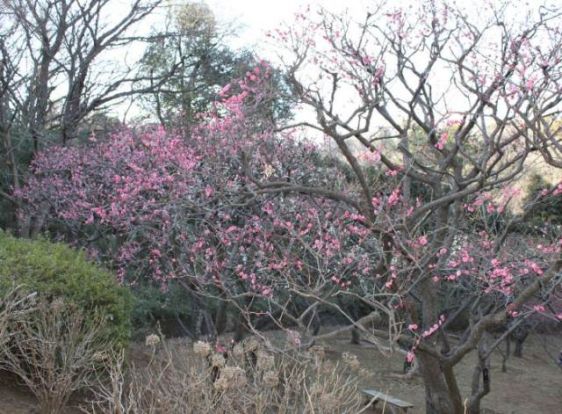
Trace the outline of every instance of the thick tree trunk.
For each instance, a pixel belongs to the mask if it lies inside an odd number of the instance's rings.
[[[23,238],[30,238],[31,229],[31,220],[30,215],[24,214],[19,210],[16,214],[17,220],[16,218],[17,224],[16,222],[17,233],[18,237]]]
[[[243,321],[243,317],[240,315],[238,315],[235,322],[234,333],[234,342],[238,343],[239,342],[244,338],[246,332],[245,325]]]
[[[40,234],[44,227],[48,214],[48,204],[43,203],[38,210],[38,213],[34,214],[24,211],[24,209],[20,207],[16,214],[17,219],[17,224],[16,224],[18,236],[22,238],[36,238]]]
[[[518,327],[512,332],[511,336],[515,343],[514,356],[522,359],[523,344],[529,334],[529,328],[523,325]]]
[[[419,349],[416,354],[418,359],[420,372],[425,386],[426,402],[426,414],[463,414],[462,401],[455,377],[452,367],[444,364],[444,361],[437,356]],[[423,325],[427,327],[431,326],[439,320],[436,291],[430,279],[426,278],[420,285],[418,293],[422,299],[422,317]],[[434,337],[433,340],[429,340],[426,344],[436,350],[438,346],[431,346],[431,342],[437,340]],[[412,312],[413,320],[417,320],[416,315]]]
[[[462,405],[460,405],[460,396],[456,395],[456,390],[451,390],[447,382],[445,374],[440,362],[436,357],[420,352],[417,356],[419,363],[419,369],[425,385],[426,403],[426,414],[462,414]]]

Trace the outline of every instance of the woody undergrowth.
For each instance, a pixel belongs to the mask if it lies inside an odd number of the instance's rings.
[[[195,413],[199,414],[224,413],[259,414],[280,413],[357,413],[362,412],[363,401],[358,388],[359,378],[365,375],[356,356],[347,354],[337,363],[327,360],[321,347],[314,347],[309,351],[273,353],[268,346],[251,337],[227,350],[216,351],[210,343],[196,342],[192,346],[185,343],[173,345],[154,334],[147,338],[147,344],[152,350],[151,358],[145,366],[127,364],[122,354],[115,357],[111,367],[109,379],[100,379],[95,392],[95,396],[83,410],[90,413],[109,412],[119,414],[148,413]]]

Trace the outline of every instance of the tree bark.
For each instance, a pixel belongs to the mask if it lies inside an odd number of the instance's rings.
[[[515,341],[514,357],[522,358],[523,342],[523,340],[517,339]]]
[[[488,344],[490,334],[486,333],[479,344],[478,349],[478,363],[474,370],[473,375],[471,395],[467,407],[467,414],[479,414],[481,405],[482,398],[486,396],[491,391],[490,378],[490,352]]]
[[[417,356],[419,363],[420,373],[424,381],[426,398],[426,414],[463,414],[462,404],[460,394],[451,365],[446,365],[444,359],[439,358],[439,355],[434,354],[418,349]],[[431,326],[439,319],[436,292],[429,279],[426,278],[420,285],[418,295],[424,299],[422,303],[422,315],[423,325],[427,327]],[[426,343],[432,348],[437,350],[436,344]]]
[[[360,343],[360,334],[358,329],[357,328],[353,328],[351,331],[351,339],[350,343],[352,344],[359,345]]]
[[[220,302],[216,315],[215,320],[215,327],[218,335],[219,335],[223,334],[226,330],[227,326],[227,304],[224,300]]]
[[[460,412],[455,405],[445,378],[443,370],[440,362],[436,357],[420,351],[417,356],[419,363],[420,373],[423,379],[425,387],[426,403],[426,414],[462,414],[462,407]]]

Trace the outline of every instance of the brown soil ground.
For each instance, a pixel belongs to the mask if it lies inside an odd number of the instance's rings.
[[[524,346],[523,358],[510,357],[507,363],[507,373],[501,370],[502,358],[498,351],[492,356],[490,373],[491,381],[491,392],[482,401],[483,414],[562,414],[562,370],[556,363],[558,354],[562,348],[562,335],[535,335],[528,338]],[[413,414],[424,413],[425,395],[422,381],[418,376],[408,381],[397,377],[402,374],[403,360],[402,354],[394,353],[386,356],[371,348],[363,346],[350,345],[348,339],[342,338],[327,345],[340,352],[351,352],[357,355],[365,368],[373,372],[372,378],[365,380],[365,388],[373,388],[414,404],[415,408],[407,412]],[[473,370],[476,360],[475,355],[468,355],[455,369],[461,391],[465,396],[469,394]]]
[[[535,335],[526,340],[523,358],[510,358],[507,365],[507,372],[501,372],[501,357],[499,353],[493,355],[491,367],[492,392],[483,399],[483,414],[562,414],[562,369],[556,365],[556,358],[562,346],[562,335]],[[408,413],[424,413],[424,392],[423,385],[419,377],[408,380],[399,377],[402,372],[403,356],[399,353],[384,355],[367,345],[350,345],[347,336],[329,340],[324,344],[328,350],[330,357],[337,358],[344,352],[354,353],[358,356],[364,368],[372,372],[372,376],[364,381],[365,388],[374,388],[414,404],[415,408]],[[35,414],[35,402],[32,396],[16,383],[12,377],[0,376],[0,414]],[[460,363],[456,370],[462,392],[468,394],[474,363],[474,356],[470,355]],[[78,414],[79,410],[70,408],[61,414]]]

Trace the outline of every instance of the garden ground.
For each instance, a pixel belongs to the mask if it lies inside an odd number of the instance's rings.
[[[507,372],[501,372],[501,356],[497,351],[493,356],[491,363],[492,392],[483,399],[483,414],[557,414],[561,412],[562,402],[562,369],[556,365],[556,358],[562,346],[562,335],[533,335],[525,343],[524,358],[510,358],[507,365]],[[372,376],[364,380],[364,387],[374,388],[414,404],[415,408],[409,412],[413,414],[423,413],[424,393],[423,385],[419,376],[407,381],[400,377],[403,361],[403,356],[399,352],[384,356],[369,345],[350,345],[348,337],[343,336],[324,342],[328,357],[336,359],[344,352],[350,352],[357,355],[364,368],[372,372]],[[0,414],[31,414],[35,412],[33,398],[9,378],[0,378]],[[473,356],[472,354],[456,368],[460,379],[460,386],[466,396],[469,389],[472,376]],[[133,346],[136,359],[143,359],[143,346]],[[76,414],[81,411],[70,408],[64,414]]]

